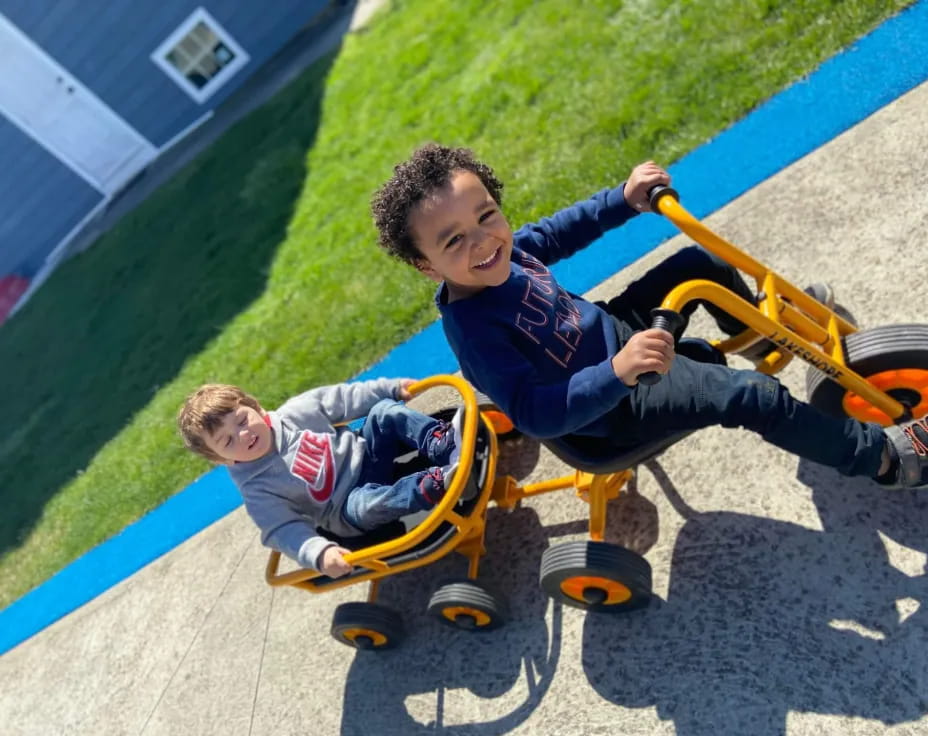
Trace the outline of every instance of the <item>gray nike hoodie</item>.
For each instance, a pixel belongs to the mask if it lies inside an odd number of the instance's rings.
[[[262,543],[287,555],[303,567],[317,570],[321,553],[334,543],[316,533],[316,526],[321,526],[340,536],[357,536],[362,532],[348,524],[341,515],[349,491],[357,485],[365,455],[365,441],[348,427],[335,425],[365,416],[379,400],[397,397],[401,387],[401,379],[382,379],[314,388],[290,399],[275,411],[268,412],[269,424],[273,432],[274,448],[262,458],[229,466],[230,475],[242,494],[246,510],[261,531]]]

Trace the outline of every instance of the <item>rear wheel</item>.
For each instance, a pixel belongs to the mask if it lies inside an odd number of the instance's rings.
[[[493,428],[494,432],[499,440],[503,441],[518,438],[521,434],[507,415],[485,394],[476,390],[475,393],[478,407],[481,413]]]
[[[508,611],[505,601],[498,595],[476,581],[468,579],[450,581],[445,583],[434,592],[428,606],[428,613],[446,625],[461,629],[476,631],[487,631],[501,626],[508,618]]]
[[[396,611],[380,604],[367,602],[350,602],[341,604],[335,609],[331,631],[332,636],[339,642],[357,649],[374,650],[381,650],[395,647],[404,637],[404,627],[401,617]]]
[[[643,557],[632,551],[614,544],[592,541],[581,541],[561,544],[548,548],[543,554],[540,569],[540,583],[543,590],[552,598],[570,606],[592,611],[614,613],[630,611],[646,606],[651,599],[651,567]]]
[[[873,385],[909,408],[914,419],[928,414],[928,325],[909,324],[880,327],[864,330],[845,336],[842,341],[846,365]],[[810,368],[807,374],[807,394],[809,403],[824,412],[839,417],[848,416],[867,422],[875,422],[885,426],[894,424],[890,417],[818,370]]]

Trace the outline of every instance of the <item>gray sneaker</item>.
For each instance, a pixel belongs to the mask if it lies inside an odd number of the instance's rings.
[[[830,309],[834,309],[835,304],[835,300],[833,288],[827,283],[823,282],[815,282],[805,287],[803,291],[817,301],[826,306]]]
[[[897,467],[895,479],[884,485],[897,488],[917,488],[928,486],[928,416],[899,425],[888,426],[884,431],[892,454]]]

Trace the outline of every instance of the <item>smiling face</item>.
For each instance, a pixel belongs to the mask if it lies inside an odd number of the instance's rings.
[[[409,228],[417,246],[423,257],[416,262],[416,267],[435,281],[446,283],[450,300],[468,297],[488,287],[501,285],[508,278],[513,236],[511,228],[496,202],[476,175],[468,171],[457,171],[447,185],[419,204],[412,212],[409,219]]]
[[[226,414],[221,423],[215,431],[203,438],[210,450],[222,459],[227,464],[257,460],[270,452],[273,446],[273,439],[271,429],[265,421],[265,413],[240,404],[237,408]]]

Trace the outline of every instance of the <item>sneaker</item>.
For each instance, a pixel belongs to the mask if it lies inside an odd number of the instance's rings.
[[[460,461],[462,429],[464,414],[463,407],[458,409],[453,417],[451,422],[453,433],[453,447],[449,459],[449,463],[456,466]]]
[[[803,291],[814,299],[830,309],[834,309],[835,304],[835,300],[833,288],[827,283],[823,282],[815,282],[805,287]]]
[[[916,488],[928,486],[928,416],[899,425],[888,426],[884,430],[896,469],[894,478],[883,484],[897,488]]]
[[[431,508],[440,502],[444,496],[446,491],[446,478],[443,469],[438,467],[433,467],[424,472],[418,482],[418,489],[422,498],[427,504],[426,508]]]
[[[472,475],[467,481],[461,492],[459,499],[459,505],[470,501],[477,497],[480,490]],[[444,477],[446,486],[450,487],[453,478],[460,464],[456,462],[443,469]]]
[[[443,422],[433,431],[428,443],[428,456],[431,461],[449,464],[456,464],[460,457],[460,449],[458,439],[461,435],[461,427],[463,420],[463,408],[459,408],[450,422]]]
[[[458,462],[442,467],[433,467],[424,472],[419,481],[418,488],[423,499],[432,507],[440,502],[451,485],[455,474],[458,468]],[[462,501],[470,500],[474,494],[467,495],[472,484],[468,484],[461,496]]]

